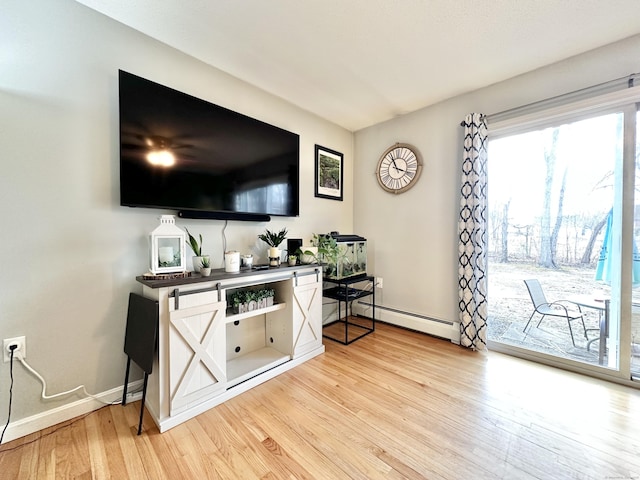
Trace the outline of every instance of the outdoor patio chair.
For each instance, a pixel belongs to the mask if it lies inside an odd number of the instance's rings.
[[[534,310],[523,330],[525,333],[532,319],[537,312],[541,317],[537,325],[538,328],[543,319],[547,316],[557,317],[566,319],[569,329],[573,346],[576,347],[571,324],[572,321],[580,319],[582,324],[585,338],[588,340],[587,331],[582,312],[579,306],[569,301],[562,301],[548,302],[546,298],[540,282],[536,279],[524,280],[534,306]]]

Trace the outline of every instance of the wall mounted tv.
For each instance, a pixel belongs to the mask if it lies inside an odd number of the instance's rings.
[[[123,206],[178,210],[181,217],[269,221],[271,216],[299,216],[299,135],[120,70],[119,76],[120,146],[120,201]]]

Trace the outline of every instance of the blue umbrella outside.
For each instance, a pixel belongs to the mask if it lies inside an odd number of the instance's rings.
[[[612,232],[613,212],[611,209],[608,214],[603,243],[598,261],[596,267],[595,279],[611,285],[611,278],[613,271],[613,267],[610,254],[612,250]],[[640,284],[640,257],[634,240],[633,246],[632,273],[632,284],[636,285]]]

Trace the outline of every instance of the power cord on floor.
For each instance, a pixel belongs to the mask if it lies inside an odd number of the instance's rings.
[[[52,399],[71,394],[80,390],[87,396],[96,400],[106,405],[113,405],[121,403],[121,400],[117,400],[112,402],[106,402],[96,395],[89,393],[83,384],[79,386],[69,390],[55,394],[49,395],[46,394],[46,389],[47,387],[46,382],[42,376],[32,367],[31,367],[21,355],[17,355],[18,359],[28,371],[38,378],[42,385],[42,389],[41,398],[45,400]]]
[[[0,443],[1,445],[6,431],[10,422],[11,413],[12,407],[12,393],[14,380],[13,375],[13,367],[14,351],[17,347],[13,345],[10,349],[10,380],[9,397],[9,401],[7,421],[0,435]]]
[[[122,400],[117,400],[113,402],[106,402],[100,398],[87,392],[83,384],[73,389],[53,395],[46,395],[46,382],[42,376],[26,362],[19,353],[15,356],[23,365],[26,369],[39,379],[43,386],[41,397],[44,399],[52,399],[75,392],[82,389],[84,394],[102,403],[107,406],[120,404]],[[0,445],[1,445],[6,431],[10,422],[12,406],[12,395],[14,380],[13,374],[14,352],[15,348],[10,348],[10,377],[9,400],[9,404],[7,420],[0,436]],[[95,410],[79,417],[71,422],[72,423],[89,415],[96,412],[98,410]],[[133,396],[143,390],[141,389],[129,393],[129,396]],[[58,430],[57,428],[48,433],[50,434]]]

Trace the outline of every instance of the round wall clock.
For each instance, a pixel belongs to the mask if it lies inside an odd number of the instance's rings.
[[[392,193],[398,194],[406,191],[415,185],[420,176],[422,168],[422,160],[419,153],[416,148],[411,145],[403,143],[397,143],[385,151],[382,155],[377,165],[376,174],[380,186],[385,190]]]

